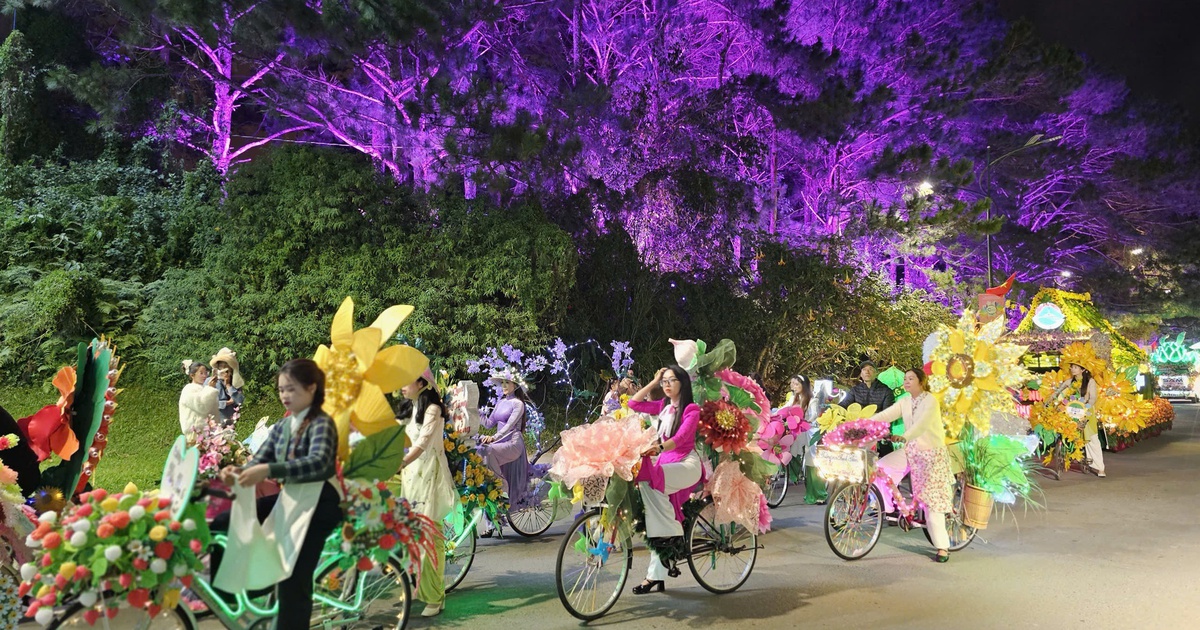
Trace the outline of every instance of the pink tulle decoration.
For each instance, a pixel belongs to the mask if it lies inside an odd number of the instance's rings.
[[[642,414],[633,414],[621,420],[603,417],[592,423],[569,429],[561,434],[562,444],[553,459],[549,474],[570,487],[585,479],[596,476],[607,478],[617,475],[629,482],[634,479],[634,468],[641,460],[641,455],[655,444],[658,437],[654,430],[643,426]]]
[[[751,409],[743,410],[746,414],[755,416],[758,420],[760,426],[770,420],[770,402],[762,388],[753,380],[731,369],[724,369],[714,374],[718,379],[747,391],[762,411],[756,413]]]
[[[847,422],[840,425],[825,435],[822,442],[831,445],[847,445],[862,448],[867,448],[890,435],[891,428],[889,423],[878,421],[874,421],[868,418],[862,418],[857,420]]]
[[[716,523],[736,523],[751,531],[762,533],[766,531],[762,527],[761,506],[763,502],[763,495],[761,487],[749,479],[741,471],[737,461],[723,461],[717,466],[705,489],[713,496]]]

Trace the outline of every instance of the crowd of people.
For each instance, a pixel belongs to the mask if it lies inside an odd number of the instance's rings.
[[[798,374],[790,378],[778,410],[799,406],[811,429],[792,444],[792,473],[803,471],[806,504],[823,504],[827,497],[825,484],[813,467],[812,452],[823,436],[815,421],[829,404],[875,406],[872,420],[890,423],[897,431],[887,440],[904,446],[882,456],[877,467],[895,483],[911,474],[913,496],[927,507],[927,524],[937,563],[949,561],[945,513],[951,511],[953,477],[939,402],[928,391],[926,371],[918,367],[904,372],[903,389],[908,395],[896,402],[894,390],[879,380],[877,365],[866,360],[858,368],[858,382],[842,392],[835,391],[831,377],[815,381]],[[311,614],[313,570],[323,541],[336,526],[341,490],[334,482],[338,440],[336,424],[323,412],[324,374],[311,360],[291,360],[278,373],[278,393],[287,416],[271,428],[268,438],[245,466],[225,469],[221,476],[228,485],[252,486],[269,479],[283,484],[285,494],[307,485],[315,489],[302,496],[310,508],[308,526],[299,530],[303,543],[294,546],[290,575],[280,586],[280,627],[298,627]],[[607,415],[623,407],[649,417],[658,440],[645,456],[635,480],[642,499],[647,536],[654,538],[682,537],[683,505],[710,473],[697,451],[696,431],[701,408],[693,401],[691,376],[678,364],[659,368],[644,386],[631,371],[611,380],[600,408]],[[419,512],[440,523],[460,501],[442,442],[448,416],[443,394],[437,391],[429,371],[400,390],[404,401],[398,416],[411,443],[399,472],[402,491]],[[524,377],[514,371],[493,373],[488,381],[499,390],[499,399],[481,424],[492,433],[477,436],[479,455],[500,481],[504,492],[514,503],[528,486],[529,461],[523,435],[531,406]],[[183,367],[188,380],[180,397],[180,427],[185,432],[200,419],[217,418],[232,424],[245,400],[236,353],[224,347],[206,365],[185,360]],[[416,598],[425,603],[424,616],[438,615],[445,607],[444,573],[446,548],[440,540],[429,557],[423,558]],[[669,570],[652,549],[646,578],[632,589],[637,595],[665,591]],[[1054,396],[1075,393],[1093,406],[1097,392],[1085,369],[1072,365],[1072,378]],[[268,514],[278,498],[269,495],[258,500],[260,520]],[[1103,461],[1099,446],[1088,443],[1089,455],[1103,477]],[[227,513],[213,521],[214,531],[230,527]],[[883,493],[885,511],[896,510],[888,492]],[[490,537],[499,523],[490,523],[481,537]],[[213,559],[214,572],[223,562],[219,552]]]

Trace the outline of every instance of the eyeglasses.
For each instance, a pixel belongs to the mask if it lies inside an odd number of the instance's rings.
[[[665,378],[660,380],[660,384],[663,385],[668,385],[675,384],[681,382],[677,379],[669,379]]]

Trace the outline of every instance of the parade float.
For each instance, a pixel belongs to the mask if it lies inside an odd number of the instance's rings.
[[[1017,412],[1026,418],[1048,448],[1052,445],[1055,452],[1046,454],[1065,468],[1082,459],[1082,431],[1062,400],[1051,400],[1055,391],[1070,378],[1069,365],[1076,364],[1086,368],[1097,381],[1100,390],[1095,412],[1106,450],[1119,451],[1139,441],[1158,435],[1173,424],[1174,412],[1167,400],[1148,397],[1138,385],[1149,359],[1145,351],[1119,333],[1091,301],[1090,294],[1043,288],[1035,296],[1026,314],[1011,337],[1012,341],[1029,347],[1022,359],[1022,364],[1039,377],[1020,390]]]
[[[1197,393],[1197,367],[1200,363],[1200,354],[1195,351],[1200,344],[1187,345],[1185,341],[1185,333],[1179,333],[1175,339],[1165,336],[1161,337],[1149,358],[1151,369],[1156,379],[1158,395],[1170,399],[1185,399],[1196,403],[1199,397]]]

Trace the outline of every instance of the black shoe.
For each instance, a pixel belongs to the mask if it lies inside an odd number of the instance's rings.
[[[675,566],[668,567],[668,576],[672,578],[677,578],[681,576],[681,571],[676,564]]]
[[[657,591],[658,592],[665,592],[665,581],[651,581],[647,580],[641,584],[634,586],[632,590],[633,593],[639,595],[646,594]]]
[[[492,528],[481,534],[479,537],[484,539],[491,538],[496,534],[496,529]]]

